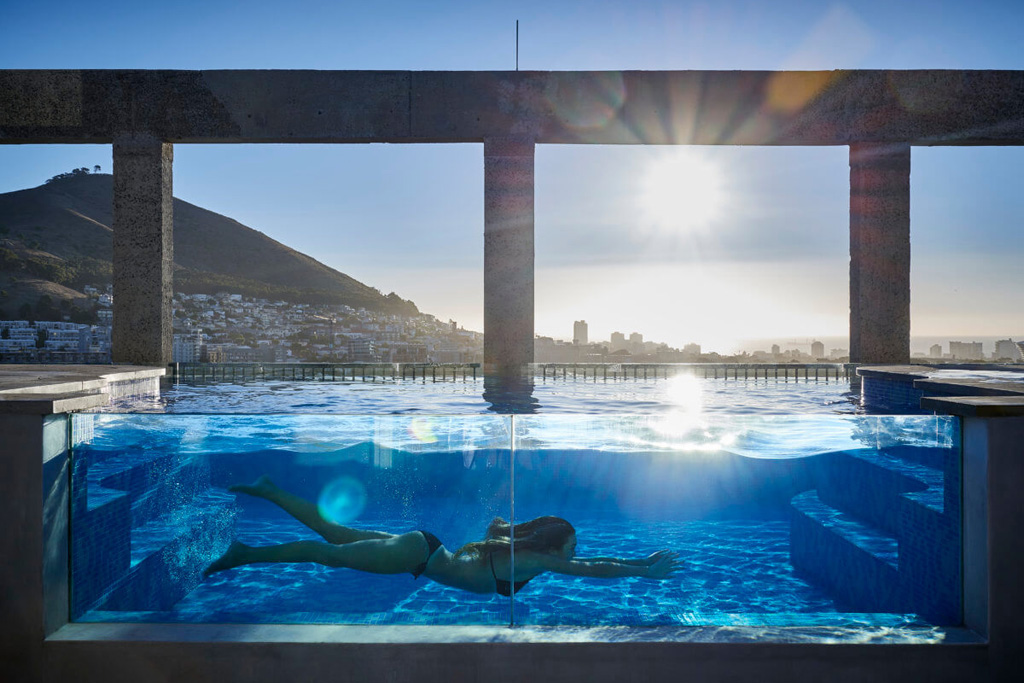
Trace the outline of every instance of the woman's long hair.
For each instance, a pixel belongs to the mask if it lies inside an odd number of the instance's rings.
[[[560,551],[575,532],[574,528],[567,520],[554,516],[544,516],[510,527],[508,522],[501,518],[495,518],[488,527],[484,540],[466,544],[457,551],[456,556],[468,553],[474,553],[481,557],[497,552],[509,553],[512,545],[510,531],[514,536],[515,550],[528,550],[545,553],[554,553]]]

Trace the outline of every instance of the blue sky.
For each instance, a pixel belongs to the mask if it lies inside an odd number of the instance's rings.
[[[520,22],[519,67],[538,70],[932,68],[1023,69],[1024,50],[1018,46],[1024,3],[860,2],[343,2],[185,2],[22,2],[0,9],[0,68],[245,68],[503,70],[515,67],[515,20]],[[606,338],[611,331],[640,331],[649,339],[731,351],[745,338],[842,337],[848,322],[848,169],[846,148],[692,148],[540,146],[536,165],[537,331],[570,338],[573,319],[588,319],[592,338]],[[425,311],[482,329],[482,150],[480,145],[260,146],[175,146],[175,195],[237,219],[372,285],[411,298]],[[1024,213],[1024,150],[1012,148],[914,148],[912,164],[912,334],[945,339],[1024,335],[1021,217]],[[718,205],[696,225],[676,225],[650,206],[656,172],[679,155],[718,180]],[[109,146],[0,146],[0,192],[30,187],[75,166],[110,166]]]

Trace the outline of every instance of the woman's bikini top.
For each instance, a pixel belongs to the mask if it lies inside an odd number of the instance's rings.
[[[490,566],[495,582],[495,588],[497,593],[507,597],[511,595],[510,582],[506,580],[498,579],[495,572],[493,561],[493,553],[489,554]],[[516,583],[514,585],[515,592],[519,592],[531,579],[527,579]]]

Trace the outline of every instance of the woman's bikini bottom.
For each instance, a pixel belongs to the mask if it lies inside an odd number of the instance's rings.
[[[431,557],[442,545],[439,539],[431,533],[423,530],[419,530],[427,543],[428,547],[428,553],[426,559],[411,572],[416,579],[425,571]]]

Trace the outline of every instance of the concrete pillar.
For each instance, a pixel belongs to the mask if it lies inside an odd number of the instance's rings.
[[[484,143],[484,220],[484,372],[508,372],[533,362],[534,325],[534,155],[535,145],[532,139],[516,138],[485,138]]]
[[[0,538],[0,646],[0,681],[40,681],[43,677],[44,638],[67,623],[69,563],[68,550],[68,468],[67,416],[62,415],[0,414],[0,432],[3,436],[3,448],[0,452],[0,524],[4,525]]]
[[[886,364],[908,364],[910,356],[910,146],[905,144],[858,143],[850,146],[850,179],[851,189],[850,222],[850,359],[852,363]]]
[[[964,420],[964,586],[966,625],[988,637],[992,680],[1015,680],[1024,664],[1024,621],[1021,617],[1024,601],[1024,507],[1021,497],[1024,478],[1024,417],[984,418],[969,417]]]
[[[132,135],[116,138],[113,145],[113,223],[113,274],[114,298],[112,340],[113,362],[143,365],[166,365],[172,361],[172,281],[173,255],[172,168],[173,146],[148,135]]]

